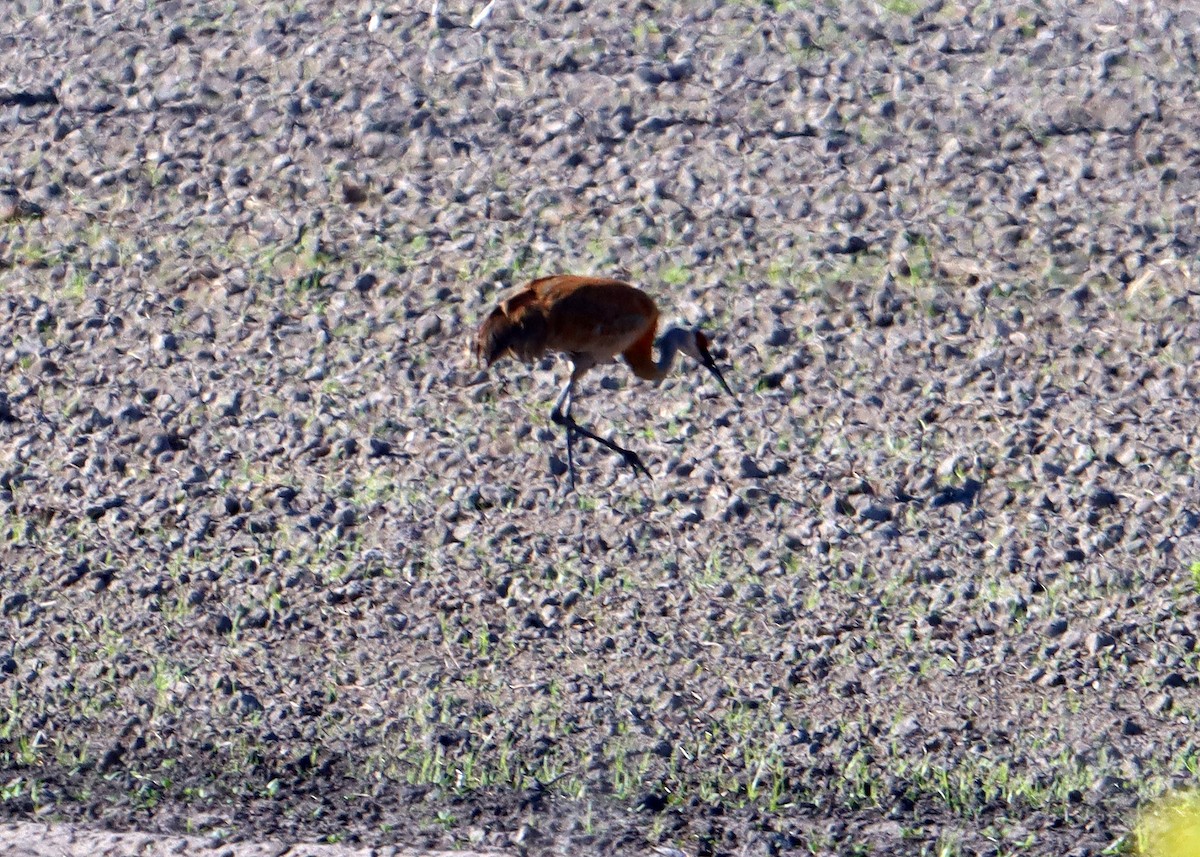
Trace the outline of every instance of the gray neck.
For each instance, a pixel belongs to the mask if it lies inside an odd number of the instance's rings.
[[[677,355],[684,345],[690,335],[690,331],[677,327],[671,327],[660,336],[658,343],[660,355],[655,365],[657,381],[661,381],[670,371]]]

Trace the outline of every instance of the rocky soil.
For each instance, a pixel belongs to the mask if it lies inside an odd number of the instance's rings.
[[[647,2],[628,4],[499,0],[475,29],[483,2],[12,2],[0,11],[0,812],[6,819],[198,837],[573,854],[1097,854],[1126,838],[1140,804],[1166,789],[1196,784],[1200,763],[1200,527],[1196,199],[1200,188],[1197,15],[1191,2]],[[565,364],[475,366],[467,354],[472,327],[510,285],[564,270],[628,278],[653,293],[664,313],[710,330],[742,407],[689,366],[655,390],[617,364],[590,374],[574,416],[637,449],[655,476],[639,479],[604,449],[581,447],[578,492],[565,490],[563,439],[547,418]]]
[[[220,837],[204,838],[195,836],[165,835],[140,832],[113,832],[78,828],[73,825],[9,822],[0,824],[0,839],[6,857],[138,857],[167,857],[171,855],[196,855],[214,857],[496,857],[497,853],[458,849],[451,851],[413,851],[399,847],[355,848],[343,845],[316,843],[284,843],[268,840],[232,844]]]

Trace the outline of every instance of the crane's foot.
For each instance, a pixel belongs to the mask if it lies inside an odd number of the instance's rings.
[[[653,478],[651,473],[641,460],[637,453],[627,449],[619,449],[627,464],[634,470],[635,474],[641,473],[649,478]]]
[[[548,461],[549,476],[553,477],[561,494],[569,494],[575,490],[575,477],[574,470],[561,458],[555,454],[550,454]]]

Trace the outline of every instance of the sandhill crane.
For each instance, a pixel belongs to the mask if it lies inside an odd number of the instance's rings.
[[[572,489],[575,481],[572,441],[575,432],[589,438],[619,454],[636,471],[651,475],[637,454],[580,426],[570,415],[575,385],[593,366],[615,360],[620,354],[639,378],[659,383],[669,373],[677,353],[684,353],[712,373],[723,388],[737,401],[709,352],[707,336],[701,331],[671,326],[658,340],[659,360],[651,359],[659,312],[654,301],[644,292],[618,280],[574,275],[557,275],[534,280],[518,293],[502,301],[480,324],[475,345],[475,355],[489,366],[506,354],[530,363],[550,352],[566,353],[572,363],[571,373],[552,410],[551,420],[566,429],[568,472]]]

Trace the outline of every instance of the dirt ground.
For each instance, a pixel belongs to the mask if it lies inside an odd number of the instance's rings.
[[[1125,848],[1140,808],[1166,790],[1195,787],[1200,766],[1200,404],[1196,381],[1200,174],[1197,15],[1191,2],[636,2],[500,0],[472,27],[483,2],[11,2],[0,7],[0,802],[10,853],[459,853],[647,855],[896,854],[1095,855]],[[592,443],[579,445],[577,492],[566,486],[564,439],[548,416],[567,366],[558,358],[481,370],[468,354],[474,328],[510,287],[559,271],[624,278],[650,292],[668,322],[704,328],[737,402],[687,360],[659,387],[638,382],[622,363],[591,371],[572,412],[580,422],[637,450],[652,479]]]
[[[157,836],[141,833],[117,833],[82,829],[67,825],[46,825],[24,822],[0,823],[0,845],[8,857],[165,857],[169,855],[210,855],[214,857],[449,857],[485,857],[499,853],[461,850],[451,852],[426,850],[415,851],[392,846],[379,848],[356,848],[325,844],[275,842],[231,843],[216,839],[180,836]]]

